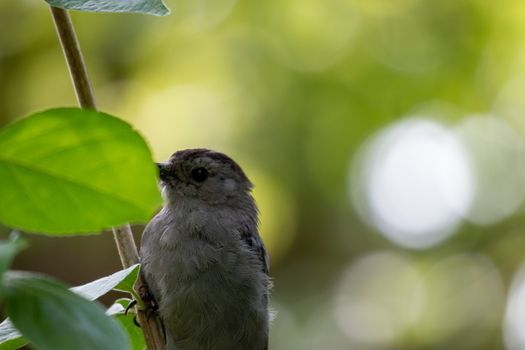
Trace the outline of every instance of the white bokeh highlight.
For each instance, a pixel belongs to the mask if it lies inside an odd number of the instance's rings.
[[[363,218],[379,230],[385,237],[399,245],[411,248],[427,248],[442,241],[455,231],[463,216],[468,212],[471,205],[475,186],[475,180],[472,170],[469,156],[462,142],[452,130],[434,121],[414,118],[402,121],[395,125],[378,133],[364,146],[350,175],[351,179],[350,189],[354,204]]]
[[[421,348],[429,348],[436,344],[445,343],[458,334],[462,334],[462,342],[470,345],[469,349],[480,349],[485,342],[489,340],[492,332],[500,327],[501,318],[505,303],[505,289],[500,273],[490,258],[484,254],[463,252],[444,257],[425,266],[424,274],[419,287],[426,291],[418,316],[414,333],[420,335]],[[458,344],[457,348],[464,348]]]
[[[414,320],[417,316],[418,306],[422,303],[421,298],[424,294],[424,290],[415,288],[421,278],[421,274],[405,256],[387,251],[382,251],[366,255],[358,259],[343,273],[335,291],[333,313],[338,327],[355,345],[384,346],[393,343],[406,332],[411,329]]]
[[[349,339],[352,349],[407,349],[406,339],[410,339],[411,348],[423,349],[432,348],[449,348],[446,344],[458,334],[462,334],[461,344],[469,344],[469,349],[477,349],[489,339],[492,333],[500,327],[501,317],[505,302],[505,295],[503,282],[499,272],[490,258],[481,254],[465,253],[449,255],[435,259],[430,258],[419,259],[408,254],[385,250],[368,253],[356,259],[342,272],[334,292],[333,303],[333,316],[339,330]]]
[[[525,264],[522,265],[515,276],[508,296],[507,305],[504,322],[504,327],[503,332],[505,345],[508,350],[525,350],[525,268]]]
[[[489,115],[472,115],[463,119],[456,129],[471,156],[473,167],[475,171],[477,185],[472,207],[466,215],[466,219],[471,222],[483,226],[496,223],[514,214],[522,204],[525,192],[523,182],[525,175],[525,143],[519,133],[503,119]]]

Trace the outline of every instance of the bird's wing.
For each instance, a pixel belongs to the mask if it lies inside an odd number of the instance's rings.
[[[241,232],[241,239],[249,248],[251,250],[257,255],[259,259],[262,263],[264,273],[267,274],[269,273],[269,256],[267,252],[264,244],[261,239],[259,235],[256,231],[246,229]]]
[[[262,264],[262,268],[263,272],[267,275],[269,274],[269,256],[266,249],[264,244],[261,239],[257,231],[246,229],[241,232],[241,239],[247,246],[251,250],[257,255]],[[268,294],[266,293],[263,295],[265,308],[268,308]],[[264,345],[262,350],[268,350],[268,337],[266,337]]]

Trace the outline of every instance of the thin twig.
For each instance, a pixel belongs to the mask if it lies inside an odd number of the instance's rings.
[[[56,7],[51,7],[51,10],[62,47],[75,89],[76,94],[79,104],[83,108],[96,109],[96,104],[93,92],[87,71],[73,25],[67,11]]]
[[[51,7],[51,11],[55,25],[75,89],[76,94],[79,105],[83,108],[96,110],[96,103],[90,81],[73,25],[69,14],[66,10],[54,7]],[[121,261],[124,269],[140,261],[137,249],[129,224],[113,229],[113,234]],[[137,309],[137,314],[145,339],[148,349],[153,350],[165,350],[164,342],[160,328],[160,323],[157,317],[146,315],[146,311]],[[139,291],[145,284],[139,275],[135,288]]]

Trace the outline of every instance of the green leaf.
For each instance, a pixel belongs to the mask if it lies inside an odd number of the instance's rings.
[[[0,325],[0,350],[10,350],[17,349],[27,344],[28,342],[19,332],[13,325],[9,319],[5,319]]]
[[[140,270],[140,265],[136,264],[126,269],[117,272],[109,276],[101,278],[92,282],[79,286],[71,288],[72,291],[88,299],[93,300],[98,298],[113,289],[132,293],[133,286]]]
[[[127,335],[116,321],[107,315],[102,307],[70,291],[60,282],[39,275],[19,272],[9,272],[6,276],[6,283],[8,294],[6,306],[8,315],[15,326],[36,348],[44,350],[68,349],[83,350],[128,350],[130,344]]]
[[[114,316],[121,325],[126,333],[127,333],[131,343],[131,350],[146,350],[146,345],[145,341],[144,336],[141,330],[133,321],[133,315],[117,314],[119,315]]]
[[[86,284],[76,287],[70,288],[71,291],[89,300],[94,300],[106,294],[113,289],[123,291],[131,292],[130,288],[132,288],[138,276],[140,269],[140,265],[136,264],[128,268]],[[0,325],[0,350],[7,350],[16,349],[28,343],[14,327],[9,319],[5,319]],[[109,315],[120,315],[128,304],[129,299],[122,298],[117,300],[114,304],[115,308],[110,308],[106,313]],[[120,303],[121,307],[117,310],[115,309]],[[134,345],[136,340],[131,338]],[[121,324],[124,322],[118,319]],[[135,338],[136,335],[129,335]]]
[[[21,238],[17,232],[13,232],[7,241],[0,241],[0,301],[4,295],[4,285],[3,281],[4,275],[11,263],[16,254],[27,246],[27,242]]]
[[[31,232],[41,232],[51,234],[63,234],[95,232],[129,222],[146,222],[161,203],[156,177],[157,171],[145,141],[128,123],[104,113],[74,108],[59,108],[34,114],[10,125],[0,131],[0,223]]]
[[[116,300],[115,300],[114,304],[111,306],[106,310],[106,314],[112,316],[116,316],[121,314],[125,314],[125,311],[128,306],[132,301],[132,299],[126,298],[120,298]],[[136,309],[132,308],[131,307],[128,311],[128,314],[134,314]]]
[[[125,292],[134,293],[134,286],[137,280],[139,272],[140,272],[140,264],[134,265],[136,268],[133,270],[112,289]],[[129,268],[127,269],[129,269],[133,267],[133,266]]]
[[[111,315],[117,319],[120,323],[123,328],[127,333],[130,339],[131,345],[131,350],[146,350],[146,345],[143,334],[141,330],[133,321],[133,309],[130,309],[128,315],[125,315],[125,311],[131,300],[124,298],[120,298],[105,312],[109,315]]]
[[[161,0],[83,0],[45,0],[52,6],[70,10],[76,10],[88,12],[103,12],[116,13],[120,12],[135,13],[141,13],[160,16],[168,15],[170,11]]]

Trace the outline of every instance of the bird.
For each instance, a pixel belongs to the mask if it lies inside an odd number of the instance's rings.
[[[157,307],[157,312],[164,328],[167,350],[267,350],[270,317],[269,306],[269,294],[272,284],[269,275],[269,257],[258,231],[258,210],[251,192],[253,186],[240,165],[223,153],[201,148],[177,151],[164,163],[158,163],[160,188],[164,199],[164,206],[147,225],[142,235],[140,251],[141,271],[150,295]]]

